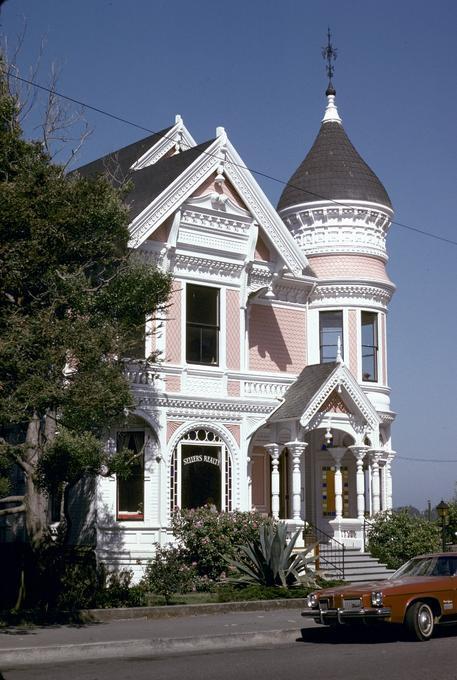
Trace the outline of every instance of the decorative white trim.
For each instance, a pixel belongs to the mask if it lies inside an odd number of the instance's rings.
[[[232,507],[235,508],[239,507],[241,498],[240,492],[241,478],[241,454],[240,449],[231,432],[223,425],[219,423],[197,417],[190,421],[185,423],[176,429],[168,443],[166,464],[168,470],[171,463],[172,457],[174,450],[184,435],[189,431],[201,429],[212,431],[220,436],[227,448],[232,461]],[[170,481],[168,477],[167,487],[168,491],[167,498],[169,497]]]
[[[295,242],[279,217],[277,213],[229,140],[227,139],[226,147],[227,151],[225,166],[225,173],[239,193],[243,201],[251,211],[260,225],[265,231],[287,266],[295,276],[300,277],[308,265],[307,259],[296,246]]]
[[[190,166],[140,213],[130,224],[130,247],[137,248],[166,219],[191,196],[195,189],[219,167],[222,161],[224,165],[224,173],[235,187],[244,203],[265,232],[287,267],[299,279],[308,265],[306,258],[301,252],[287,229],[234,148],[224,135],[219,136]]]
[[[342,282],[336,283],[332,283],[318,283],[315,287],[310,295],[310,304],[315,304],[321,307],[326,306],[349,306],[353,307],[356,305],[366,307],[367,305],[376,308],[372,311],[380,310],[385,311],[396,287],[387,284],[359,283]]]
[[[339,115],[338,112],[335,101],[335,95],[327,95],[327,104],[325,112],[321,122],[323,123],[334,122],[341,124],[342,120]]]
[[[300,249],[308,256],[322,254],[349,254],[358,253],[377,257],[384,261],[388,259],[386,252],[386,238],[394,212],[386,206],[366,201],[351,201],[346,199],[333,202],[330,200],[313,202],[289,207],[280,213]]]
[[[306,428],[312,419],[334,390],[343,388],[350,398],[356,408],[373,431],[379,432],[380,417],[364,392],[351,373],[343,363],[336,368],[316,393],[306,408],[300,419],[300,424]],[[344,402],[344,393],[342,396]]]
[[[138,159],[131,166],[130,170],[140,170],[146,167],[154,164],[170,151],[173,147],[178,151],[185,151],[190,148],[196,146],[196,142],[184,124],[179,113],[176,117],[175,125]]]

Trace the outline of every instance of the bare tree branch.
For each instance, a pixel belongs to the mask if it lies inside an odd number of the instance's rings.
[[[26,508],[25,504],[22,504],[22,505],[11,508],[7,508],[2,510],[0,510],[0,517],[13,514],[18,514],[24,512],[25,512]]]
[[[22,503],[24,500],[25,496],[21,495],[23,496],[11,496],[3,498],[0,498],[0,503],[5,503],[18,502]]]

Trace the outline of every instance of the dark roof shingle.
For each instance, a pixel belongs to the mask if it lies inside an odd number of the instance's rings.
[[[339,364],[333,362],[331,363],[326,363],[310,365],[304,368],[297,378],[295,382],[289,387],[284,396],[284,401],[277,410],[272,413],[267,422],[273,422],[292,419],[299,419],[303,414],[307,406],[318,390]]]
[[[169,128],[105,156],[73,171],[87,177],[106,173],[111,182],[117,185],[130,180],[134,186],[125,197],[125,202],[129,207],[129,215],[132,220],[139,214],[176,179],[213,143],[213,139],[205,142],[172,156],[164,157],[153,164],[138,170],[130,170],[131,165],[137,160],[171,128]]]
[[[340,123],[336,122],[327,122],[322,124],[320,130],[312,147],[304,160],[293,174],[283,191],[276,208],[280,211],[292,206],[320,200],[358,200],[369,201],[392,207],[390,199],[383,185],[375,174],[356,151]]]

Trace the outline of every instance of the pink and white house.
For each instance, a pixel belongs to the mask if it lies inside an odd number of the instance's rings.
[[[131,214],[131,246],[138,256],[173,274],[173,293],[165,322],[144,349],[146,355],[156,348],[163,354],[158,374],[144,368],[144,362],[132,360],[128,368],[138,407],[125,426],[111,433],[107,445],[113,450],[122,443],[145,454],[130,480],[98,479],[96,507],[97,549],[100,559],[135,568],[152,555],[153,544],[170,542],[170,515],[175,508],[213,504],[221,510],[253,509],[279,517],[293,527],[302,527],[306,520],[347,546],[362,548],[364,517],[392,507],[392,463],[390,390],[387,382],[386,310],[395,288],[386,272],[386,238],[393,212],[390,200],[381,182],[357,153],[345,133],[335,103],[335,91],[329,85],[326,110],[314,145],[284,190],[275,210],[221,127],[213,139],[198,145],[179,116],[171,127],[79,169],[83,175],[102,171],[112,163],[118,173],[132,177],[134,187],[128,198]]]

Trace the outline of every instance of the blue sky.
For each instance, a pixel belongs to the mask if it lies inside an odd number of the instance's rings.
[[[309,149],[317,133],[324,108],[325,72],[321,53],[329,23],[339,50],[334,81],[339,112],[351,141],[384,183],[394,204],[396,221],[457,241],[455,200],[457,179],[456,100],[457,51],[455,44],[457,5],[454,0],[402,0],[233,0],[229,3],[180,0],[78,0],[7,0],[0,17],[1,30],[12,46],[26,19],[27,29],[19,60],[23,75],[36,59],[43,36],[46,43],[37,79],[46,84],[52,61],[62,67],[58,88],[69,95],[156,131],[171,124],[179,112],[198,142],[214,136],[216,126],[223,125],[248,166],[286,181]],[[393,432],[393,446],[403,457],[438,460],[451,459],[456,463],[423,463],[398,458],[394,465],[394,503],[423,506],[453,495],[457,478],[456,411],[457,329],[455,294],[457,290],[456,245],[440,242],[393,224],[389,240],[389,274],[398,287],[389,314],[389,369],[393,408],[399,413]],[[87,119],[94,131],[79,157],[81,164],[144,136],[140,130],[86,110]],[[274,205],[282,189],[281,183],[257,178]],[[27,134],[33,134],[33,117],[26,122]]]

